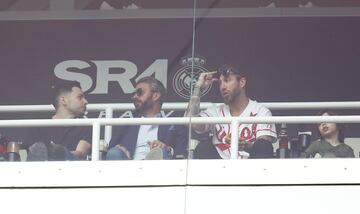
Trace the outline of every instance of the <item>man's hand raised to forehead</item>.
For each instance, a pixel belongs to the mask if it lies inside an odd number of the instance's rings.
[[[213,71],[211,72],[201,73],[199,76],[198,80],[196,84],[196,86],[200,88],[201,89],[205,88],[215,81],[217,81],[219,77],[215,74],[219,73],[217,71]]]

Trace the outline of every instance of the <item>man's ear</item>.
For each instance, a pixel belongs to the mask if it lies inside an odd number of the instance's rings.
[[[59,104],[63,106],[66,104],[66,97],[64,96],[59,96],[59,100],[58,98],[59,102]]]
[[[154,92],[153,95],[153,100],[155,101],[160,100],[161,94],[158,92]]]
[[[239,81],[241,88],[244,88],[246,85],[246,78],[245,77],[241,77]]]

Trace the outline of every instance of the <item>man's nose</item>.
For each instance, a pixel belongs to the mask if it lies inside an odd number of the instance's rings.
[[[221,83],[219,85],[220,91],[222,91],[226,89],[225,85]]]

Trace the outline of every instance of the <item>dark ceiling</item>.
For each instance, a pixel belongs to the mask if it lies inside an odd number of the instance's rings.
[[[128,8],[131,6],[135,6],[138,8],[192,8],[194,5],[194,0],[60,0],[0,0],[0,10],[7,11],[47,10],[51,8],[52,10],[61,9],[59,10],[68,9],[99,9],[107,5],[107,8],[120,9]],[[360,7],[360,0],[197,0],[196,3],[197,7],[202,8],[207,8],[211,7],[216,8],[230,8],[243,7],[247,8],[266,7]]]

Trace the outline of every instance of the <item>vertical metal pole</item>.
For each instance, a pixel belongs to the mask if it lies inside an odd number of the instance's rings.
[[[196,4],[197,4],[196,0],[194,0],[193,10],[193,14],[192,33],[192,39],[191,58],[192,58],[191,63],[191,67],[190,80],[191,78],[190,85],[190,97],[192,96],[194,87],[193,87],[196,82],[195,78],[194,77],[194,66],[195,50],[195,46],[196,26]],[[192,120],[192,116],[191,115],[189,119],[188,138],[188,159],[193,159],[193,154],[194,150],[191,150],[192,145],[192,133],[191,129],[192,123],[191,118]]]
[[[106,125],[105,128],[104,135],[104,139],[106,144],[109,144],[110,141],[112,136],[112,126],[110,125]],[[113,108],[111,107],[107,107],[105,110],[105,117],[108,118],[113,118]]]
[[[98,161],[99,159],[99,150],[100,132],[100,123],[98,122],[94,122],[92,128],[92,157],[91,155],[92,161]]]
[[[231,155],[231,159],[237,159],[238,157],[238,137],[239,133],[238,128],[239,124],[238,120],[234,119],[233,119],[231,123],[231,149],[230,151]]]

